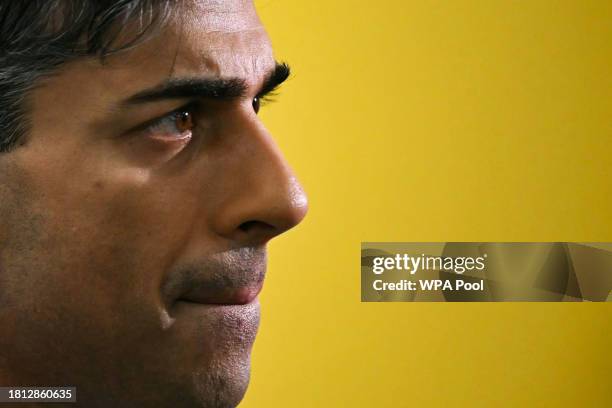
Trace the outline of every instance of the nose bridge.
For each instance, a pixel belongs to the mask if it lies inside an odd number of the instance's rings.
[[[233,142],[237,144],[233,150],[235,157],[232,161],[234,168],[230,173],[235,179],[227,183],[226,195],[222,208],[218,209],[215,224],[218,233],[234,240],[266,241],[298,224],[307,213],[307,198],[301,186],[274,140],[259,120],[248,118],[236,130],[239,135]]]

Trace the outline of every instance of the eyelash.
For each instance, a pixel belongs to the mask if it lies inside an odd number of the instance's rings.
[[[177,120],[178,116],[184,114],[190,115],[191,121],[194,122],[195,113],[198,108],[198,102],[190,102],[190,103],[147,123],[141,127],[145,133],[155,138],[156,131],[159,135],[159,131],[158,129],[165,125],[165,122],[169,120]],[[267,105],[276,101],[275,97],[279,95],[275,92],[269,92],[264,95],[259,95],[252,99],[252,105],[256,115],[262,107]],[[192,122],[191,130],[182,131],[181,135],[188,131],[191,131],[197,124]],[[175,138],[178,140],[187,139],[192,135]],[[177,134],[178,132],[172,133]]]
[[[277,97],[279,93],[272,91],[263,95],[259,95],[254,98],[253,101],[253,107],[256,113],[258,113],[261,107],[265,106],[276,101],[275,97]],[[257,109],[256,110],[255,105],[258,100],[259,104],[259,108]]]

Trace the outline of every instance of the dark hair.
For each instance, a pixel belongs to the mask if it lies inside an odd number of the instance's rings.
[[[52,74],[60,65],[79,57],[88,56],[97,56],[103,60],[105,56],[133,47],[151,32],[153,27],[161,27],[170,16],[175,1],[167,0],[0,0],[0,152],[9,151],[18,144],[23,144],[28,127],[26,97],[41,77]],[[129,23],[129,36],[125,29]]]

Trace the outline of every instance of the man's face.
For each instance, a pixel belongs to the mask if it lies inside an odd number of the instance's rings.
[[[0,157],[2,203],[0,209],[0,377],[6,385],[77,385],[77,399],[85,406],[231,407],[240,402],[248,384],[250,351],[257,329],[259,317],[258,297],[266,267],[265,243],[298,223],[307,212],[304,193],[254,110],[254,99],[284,73],[277,69],[268,38],[250,1],[203,1],[183,7],[157,36],[131,50],[108,57],[102,64],[98,59],[82,59],[66,64],[31,93],[29,102],[31,123],[26,145]]]

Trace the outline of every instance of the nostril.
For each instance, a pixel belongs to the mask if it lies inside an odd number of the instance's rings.
[[[249,232],[257,223],[257,221],[249,221],[242,223],[239,227],[239,229],[245,232]]]
[[[239,229],[244,232],[251,233],[255,231],[262,232],[272,232],[276,229],[273,226],[264,222],[253,220],[247,221],[240,224]]]

